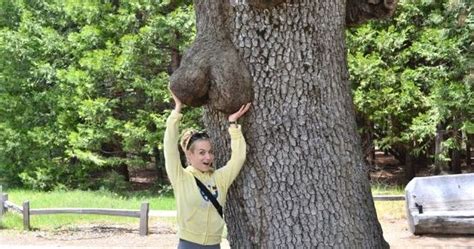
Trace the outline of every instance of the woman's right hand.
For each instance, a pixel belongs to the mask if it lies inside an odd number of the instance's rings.
[[[236,112],[232,114],[228,117],[229,122],[235,122],[248,111],[251,105],[251,103],[247,103],[243,105],[242,105],[240,109]]]
[[[182,103],[172,91],[170,89],[170,92],[173,98],[175,103],[175,107],[174,110],[178,113],[180,113],[181,109],[183,104]]]

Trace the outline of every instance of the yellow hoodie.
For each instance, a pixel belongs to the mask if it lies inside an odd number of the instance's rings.
[[[207,172],[202,172],[190,166],[184,169],[181,164],[178,150],[179,130],[179,124],[182,114],[178,113],[173,110],[168,118],[166,131],[164,137],[164,151],[166,171],[173,187],[177,206],[177,212],[178,232],[179,238],[202,245],[214,245],[220,243],[224,226],[224,222],[213,205],[204,194],[202,194],[195,181],[194,176],[198,178],[210,191],[215,196],[222,207],[224,208],[226,200],[227,191],[241,169],[246,157],[246,143],[241,131],[241,127],[229,127],[229,132],[231,139],[231,148],[232,152],[231,157],[225,166],[211,173]]]

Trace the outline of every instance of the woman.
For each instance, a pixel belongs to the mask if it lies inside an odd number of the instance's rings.
[[[214,170],[213,164],[214,158],[212,145],[206,133],[192,132],[183,135],[181,145],[186,155],[189,167],[183,168],[180,162],[178,147],[179,122],[182,116],[181,112],[182,102],[172,93],[175,103],[175,108],[168,117],[166,130],[164,138],[164,149],[166,170],[174,191],[177,207],[178,234],[180,239],[178,249],[197,248],[220,248],[220,244],[224,225],[224,220],[208,196],[197,185],[197,178],[209,190],[210,194],[218,201],[220,205],[224,206],[228,189],[233,181],[237,176],[245,160],[246,154],[246,143],[242,134],[240,125],[235,122],[249,110],[250,103],[244,105],[235,113],[231,114],[228,118],[230,126],[229,131],[231,139],[231,158],[224,167]]]

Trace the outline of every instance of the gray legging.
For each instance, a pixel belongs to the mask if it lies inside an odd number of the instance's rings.
[[[184,240],[181,239],[179,240],[178,249],[221,249],[220,244],[212,245],[202,245]]]

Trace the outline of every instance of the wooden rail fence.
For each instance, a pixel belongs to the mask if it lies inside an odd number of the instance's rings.
[[[95,208],[56,208],[34,209],[30,209],[30,205],[29,201],[25,201],[21,207],[8,200],[8,194],[0,194],[0,217],[8,210],[15,211],[23,216],[23,224],[24,230],[30,230],[30,215],[39,215],[62,214],[66,213],[77,214],[92,214],[118,216],[133,217],[140,219],[140,223],[139,232],[141,236],[146,236],[148,233],[148,219],[150,216],[163,217],[176,217],[176,211],[166,211],[162,210],[150,211],[149,207],[149,203],[142,203],[140,210],[111,209]],[[405,200],[405,195],[379,195],[377,196],[373,196],[373,201],[400,201]]]
[[[56,208],[34,209],[30,209],[30,205],[29,201],[25,201],[22,206],[18,206],[12,202],[8,201],[8,194],[2,194],[0,197],[0,216],[4,214],[8,210],[12,210],[23,215],[23,224],[24,230],[30,230],[30,216],[33,215],[64,214],[66,213],[77,214],[93,214],[104,215],[117,216],[132,217],[139,218],[140,222],[139,231],[140,235],[144,236],[148,234],[149,203],[142,203],[140,210],[113,209],[93,208]]]

